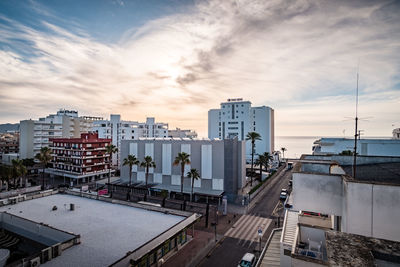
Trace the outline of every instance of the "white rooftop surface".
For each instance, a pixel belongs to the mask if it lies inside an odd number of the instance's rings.
[[[51,196],[26,201],[10,206],[1,207],[0,211],[4,211],[38,222],[42,222],[59,229],[81,235],[81,244],[72,247],[66,250],[58,257],[44,264],[44,266],[108,266],[124,256],[128,251],[132,251],[186,218],[182,216],[169,215],[158,212],[150,211],[138,208],[89,199],[76,196],[56,194]],[[69,210],[69,203],[75,203],[75,208],[74,212]],[[58,210],[52,211],[54,205],[58,206]]]

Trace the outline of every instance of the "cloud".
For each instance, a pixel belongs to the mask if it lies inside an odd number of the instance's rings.
[[[277,111],[276,130],[278,135],[329,133],[337,129],[341,134],[342,128],[338,124],[344,116],[352,116],[358,61],[360,68],[360,110],[375,118],[368,127],[375,134],[390,134],[390,126],[383,127],[381,122],[390,119],[397,123],[400,116],[398,106],[400,93],[398,89],[400,64],[400,31],[399,4],[391,1],[315,1],[212,0],[199,2],[182,12],[152,20],[141,26],[135,25],[123,34],[118,43],[103,43],[90,37],[90,32],[84,32],[75,22],[64,27],[50,22],[51,10],[40,14],[40,30],[1,14],[0,19],[7,22],[0,25],[1,43],[6,44],[0,51],[0,112],[14,115],[1,118],[4,122],[45,115],[61,107],[74,108],[87,115],[99,115],[107,117],[109,113],[121,113],[124,119],[142,120],[147,116],[155,116],[158,121],[169,122],[171,126],[196,129],[202,136],[206,135],[208,109],[215,108],[228,97],[237,96],[252,101],[254,105],[269,105]],[[123,1],[113,1],[114,4],[123,5]]]

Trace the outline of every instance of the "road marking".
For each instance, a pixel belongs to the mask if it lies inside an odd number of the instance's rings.
[[[258,216],[250,215],[243,215],[225,234],[226,237],[230,237],[238,239],[237,245],[238,244],[246,245],[250,241],[250,245],[259,238],[257,231],[260,226],[263,230],[263,234],[269,226],[272,220],[271,219]]]

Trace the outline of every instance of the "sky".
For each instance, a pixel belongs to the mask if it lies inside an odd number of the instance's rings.
[[[360,128],[366,136],[390,136],[393,129],[400,127],[400,15],[400,1],[390,1],[226,0],[131,0],[33,0],[25,1],[1,0],[0,5],[0,123],[17,122],[24,119],[36,119],[54,113],[61,108],[78,110],[80,115],[101,116],[107,119],[110,114],[121,114],[123,120],[144,121],[146,117],[155,117],[157,121],[169,123],[170,128],[177,127],[195,129],[201,137],[207,137],[207,112],[229,98],[241,98],[251,101],[253,106],[271,106],[275,111],[275,134],[279,136],[351,136],[354,131],[354,123],[350,118],[355,116],[355,96],[358,71],[359,75],[359,106]]]

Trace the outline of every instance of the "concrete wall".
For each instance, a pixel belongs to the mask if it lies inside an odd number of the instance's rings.
[[[332,214],[340,216],[342,215],[343,182],[341,176],[316,174],[297,173],[293,173],[293,182],[294,210],[302,210],[318,212],[328,214]]]
[[[358,183],[347,183],[346,200],[347,209],[346,214],[347,219],[346,224],[346,232],[379,238],[397,241],[400,241],[399,220],[400,222],[400,209],[399,205],[400,201],[400,186],[379,185]]]

